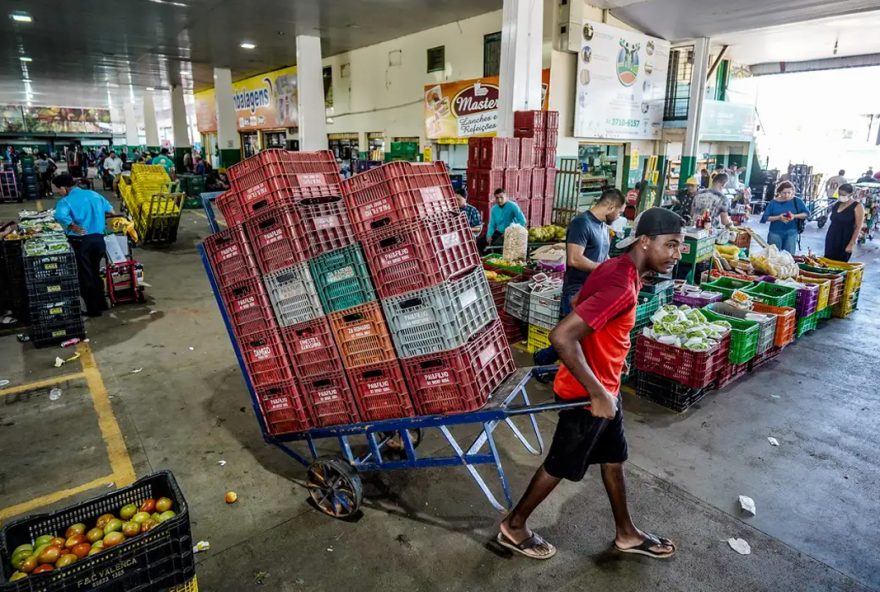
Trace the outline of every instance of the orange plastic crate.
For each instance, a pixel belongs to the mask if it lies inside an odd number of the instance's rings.
[[[754,301],[752,311],[759,313],[773,314],[777,316],[777,320],[776,331],[774,341],[774,346],[781,348],[794,341],[797,326],[796,309],[789,307],[777,307]]]
[[[329,319],[346,369],[351,369],[395,360],[394,346],[382,314],[382,310],[378,302],[373,302],[330,314]]]

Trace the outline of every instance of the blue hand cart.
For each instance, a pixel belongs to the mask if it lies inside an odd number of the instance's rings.
[[[464,466],[491,505],[500,512],[513,506],[509,483],[502,464],[494,434],[499,425],[506,425],[526,451],[534,455],[543,455],[544,444],[535,415],[542,412],[585,406],[585,401],[557,403],[532,404],[526,388],[531,379],[555,371],[556,367],[520,368],[493,392],[489,403],[478,411],[442,416],[420,416],[311,429],[305,432],[279,436],[269,435],[255,391],[247,372],[204,247],[200,243],[199,252],[244,378],[265,442],[276,446],[308,469],[307,486],[310,496],[318,509],[332,517],[347,518],[358,512],[364,496],[360,472],[407,469]],[[417,450],[424,430],[438,430],[448,447],[431,455],[420,455]],[[503,493],[504,505],[499,501],[478,469],[480,465],[494,466]],[[450,428],[464,425],[482,426],[473,441],[459,441]],[[319,454],[315,441],[325,439],[338,441],[339,454],[327,456]],[[219,229],[210,199],[204,199],[204,207],[212,232]],[[525,434],[513,421],[517,416],[526,416],[528,428]],[[294,446],[304,444],[305,451],[298,451]]]

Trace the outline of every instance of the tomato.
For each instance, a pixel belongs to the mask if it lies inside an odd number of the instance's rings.
[[[23,578],[27,577],[27,574],[23,572],[19,571],[15,571],[10,578],[9,581],[12,582],[23,579]]]
[[[100,528],[103,529],[107,523],[115,518],[112,514],[103,514],[97,519],[96,524],[96,528]]]
[[[136,504],[127,504],[120,509],[119,515],[122,520],[126,521],[130,520],[133,515],[138,511]]]
[[[70,553],[66,553],[59,558],[55,565],[55,567],[59,569],[75,563],[78,559],[77,555]]]
[[[33,570],[32,574],[37,574],[55,570],[54,569],[54,566],[50,564],[42,564],[37,567]]]
[[[50,542],[49,544],[63,549],[65,547],[66,539],[64,538],[58,537],[54,537]]]
[[[54,537],[50,535],[46,534],[47,535],[42,535],[36,538],[34,545],[35,548],[38,548],[44,545],[48,545]]]
[[[85,524],[81,523],[77,523],[70,526],[67,530],[65,534],[66,539],[71,537],[71,536],[79,534],[80,535],[85,533],[87,529]]]
[[[151,530],[158,525],[157,521],[150,518],[144,522],[141,526],[141,532],[147,532]]]
[[[122,520],[115,518],[107,522],[107,523],[104,527],[104,531],[105,535],[114,532],[121,531],[123,523]]]
[[[121,532],[115,531],[107,534],[104,539],[104,549],[109,548],[123,543],[125,539],[124,535]]]
[[[64,546],[68,549],[72,548],[78,544],[86,542],[87,540],[86,536],[82,534],[74,534],[67,539]]]
[[[143,524],[146,520],[150,519],[150,514],[146,512],[137,512],[130,520],[138,524]]]
[[[162,497],[157,500],[155,505],[156,511],[162,513],[167,511],[171,509],[173,505],[172,499],[166,497]]]
[[[38,561],[36,556],[31,556],[26,559],[19,568],[22,572],[26,573],[30,573],[34,571],[38,565]]]
[[[80,558],[86,557],[91,549],[91,545],[87,542],[83,542],[74,546],[71,550],[73,554]]]
[[[86,538],[90,543],[94,543],[103,539],[104,533],[102,528],[93,528],[86,533]]]
[[[143,502],[139,508],[139,512],[146,512],[152,514],[156,509],[156,501],[152,498],[148,498]]]
[[[43,550],[38,557],[38,563],[43,564],[53,564],[59,559],[62,554],[61,548],[53,545],[50,545]]]
[[[99,553],[103,551],[103,546],[101,547],[92,547],[89,551],[87,556],[90,557]]]

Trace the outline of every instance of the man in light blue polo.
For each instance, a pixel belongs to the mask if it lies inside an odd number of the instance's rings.
[[[61,192],[64,197],[57,202],[55,210],[55,219],[64,229],[76,257],[81,293],[86,306],[86,315],[90,317],[99,317],[107,306],[104,297],[104,289],[100,274],[100,263],[105,254],[104,234],[106,226],[106,218],[115,215],[111,205],[104,197],[93,191],[76,187],[73,178],[66,172],[55,177],[53,183]]]
[[[482,251],[486,245],[492,245],[494,241],[503,240],[504,232],[509,226],[515,223],[527,227],[526,219],[520,207],[514,202],[509,200],[504,190],[499,188],[494,191],[494,198],[496,203],[492,207],[489,214],[489,220],[485,237],[481,242],[485,244],[480,246]]]

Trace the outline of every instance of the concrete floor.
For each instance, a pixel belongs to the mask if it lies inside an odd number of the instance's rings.
[[[178,243],[169,248],[139,249],[135,254],[146,270],[148,304],[125,306],[88,324],[90,344],[137,476],[162,468],[173,470],[189,502],[194,537],[211,542],[211,550],[197,556],[200,590],[334,591],[346,588],[428,590],[578,590],[583,589],[713,591],[880,590],[880,554],[875,550],[880,530],[878,459],[880,406],[872,367],[880,361],[880,321],[872,312],[878,305],[879,249],[868,245],[858,257],[868,265],[858,313],[850,320],[836,320],[792,346],[765,369],[710,396],[681,416],[628,394],[624,396],[631,455],[628,471],[631,505],[640,526],[677,540],[679,552],[670,562],[623,556],[609,550],[614,525],[596,471],[579,484],[564,483],[535,515],[533,526],[559,547],[559,556],[545,563],[510,556],[492,544],[499,518],[462,468],[392,472],[366,476],[364,512],[358,521],[344,522],[325,517],[307,503],[303,468],[262,441],[241,377],[195,248],[208,231],[201,212],[185,211]],[[62,399],[50,403],[43,388],[28,395],[6,396],[0,409],[0,510],[111,474],[118,459],[108,455],[89,400],[89,385],[76,378],[65,385]],[[69,350],[38,350],[9,336],[0,338],[0,377],[16,385],[73,371],[51,367],[53,358]],[[499,429],[499,443],[515,496],[521,493],[540,460],[526,453],[505,430]],[[755,498],[758,516],[742,519],[736,502],[741,493]],[[103,492],[103,484],[50,504],[57,507]],[[750,556],[737,555],[725,541],[740,536],[751,544]],[[804,242],[821,251],[822,234],[811,225]],[[551,436],[555,417],[547,413],[539,418],[545,438]],[[439,435],[427,434],[420,450],[441,449]],[[222,500],[226,489],[235,489],[240,501],[231,507]],[[18,208],[3,204],[0,220],[11,218]],[[544,400],[551,392],[538,386],[532,396]],[[63,458],[50,442],[67,444]],[[766,436],[777,437],[780,447],[770,447]]]

